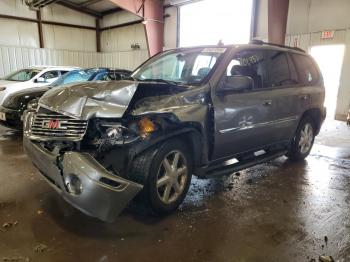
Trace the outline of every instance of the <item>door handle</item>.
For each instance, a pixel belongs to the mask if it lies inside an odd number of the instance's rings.
[[[271,106],[272,104],[272,100],[265,100],[263,103],[264,106]]]
[[[302,100],[308,100],[309,99],[309,95],[301,95],[300,98]]]

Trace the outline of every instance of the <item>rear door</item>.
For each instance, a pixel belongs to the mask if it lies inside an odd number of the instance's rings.
[[[268,66],[268,80],[266,84],[266,88],[271,95],[273,114],[271,126],[271,132],[272,134],[270,143],[290,142],[293,137],[301,117],[306,110],[312,106],[312,98],[321,94],[319,82],[320,78],[313,62],[307,55],[291,52],[287,52],[279,50],[268,50],[266,55]]]
[[[323,105],[325,95],[324,90],[323,80],[319,70],[315,62],[310,57],[305,54],[291,53],[290,56],[296,67],[298,74],[298,79],[299,85],[298,92],[297,97],[298,95],[299,115],[303,114],[307,109],[312,108],[318,108]]]
[[[265,92],[269,95],[272,102],[271,107],[272,111],[271,120],[273,121],[269,123],[271,134],[268,142],[271,144],[290,141],[295,131],[295,127],[299,121],[300,109],[300,82],[296,68],[289,54],[283,50],[267,50],[266,54],[268,77],[265,87]]]

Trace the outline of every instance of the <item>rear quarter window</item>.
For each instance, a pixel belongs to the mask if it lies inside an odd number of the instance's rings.
[[[268,73],[269,77],[265,87],[271,88],[275,87],[279,87],[290,86],[298,84],[299,82],[295,69],[294,64],[290,60],[286,52],[277,50],[275,51],[266,51],[266,57],[268,64]]]
[[[312,59],[309,57],[305,55],[291,53],[292,60],[293,60],[297,70],[299,77],[299,83],[305,85],[315,85],[319,83],[320,81],[320,76],[318,70],[315,65]]]

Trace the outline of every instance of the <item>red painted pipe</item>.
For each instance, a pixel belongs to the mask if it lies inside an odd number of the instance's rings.
[[[289,4],[289,0],[269,0],[268,3],[268,38],[269,42],[277,44],[281,44],[284,45],[285,43],[286,30],[287,24]]]
[[[160,0],[109,0],[114,3],[120,7],[130,12],[143,18],[144,19],[146,35],[148,45],[149,53],[152,56],[162,51],[163,47],[164,39],[164,24],[163,13],[164,15],[163,6],[163,2]]]

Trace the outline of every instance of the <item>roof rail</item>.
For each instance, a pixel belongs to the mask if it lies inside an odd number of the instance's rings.
[[[287,46],[278,44],[270,43],[265,42],[261,40],[253,40],[249,43],[259,45],[266,45],[279,47],[288,49],[295,50],[301,52],[306,53],[303,49],[296,47]]]

